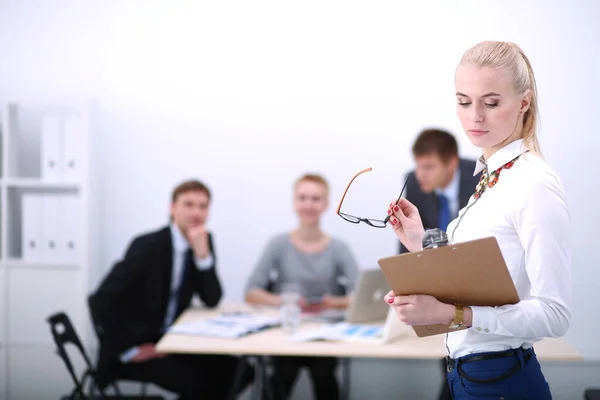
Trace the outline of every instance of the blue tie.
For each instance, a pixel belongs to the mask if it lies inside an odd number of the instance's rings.
[[[183,266],[183,270],[181,272],[181,276],[179,284],[176,295],[176,313],[175,318],[179,315],[188,304],[183,304],[184,286],[189,278],[189,275],[193,269],[195,264],[194,259],[194,254],[192,248],[188,248],[185,254]]]
[[[439,227],[442,231],[446,231],[447,227],[450,222],[450,211],[448,198],[445,196],[440,194],[438,197],[438,223]]]
[[[185,254],[180,277],[180,280],[176,289],[172,293],[170,287],[170,294],[165,319],[163,326],[163,332],[167,330],[168,328],[174,321],[185,307],[187,304],[182,308],[183,286],[188,274],[194,265],[194,255],[192,250],[190,247]]]

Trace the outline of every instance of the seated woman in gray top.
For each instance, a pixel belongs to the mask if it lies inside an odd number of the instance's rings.
[[[253,304],[278,306],[282,303],[279,295],[283,285],[292,284],[299,289],[301,297],[301,306],[306,304],[306,299],[319,298],[318,304],[322,308],[345,309],[349,304],[351,292],[358,274],[357,264],[348,247],[341,241],[327,235],[320,229],[320,219],[328,204],[328,185],[324,178],[318,175],[304,175],[296,181],[294,188],[294,207],[299,219],[299,226],[291,232],[278,235],[271,239],[262,254],[248,282],[246,293],[246,302]],[[275,381],[282,384],[286,397],[290,394],[300,367],[309,367],[316,399],[336,400],[339,396],[339,390],[335,374],[337,363],[336,358],[320,357],[275,357]],[[339,284],[341,277],[344,281],[344,285]]]

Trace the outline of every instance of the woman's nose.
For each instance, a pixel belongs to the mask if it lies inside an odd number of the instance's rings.
[[[470,119],[472,122],[482,122],[483,120],[483,113],[480,107],[476,106],[474,106],[471,108]]]

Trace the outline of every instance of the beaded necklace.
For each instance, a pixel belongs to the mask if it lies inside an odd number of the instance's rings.
[[[454,235],[464,216],[471,207],[475,204],[482,194],[487,188],[491,188],[496,185],[499,179],[500,172],[504,169],[510,169],[521,155],[524,154],[530,150],[526,150],[525,153],[522,153],[495,170],[488,174],[487,165],[482,155],[479,161],[486,165],[482,173],[479,183],[477,184],[475,192],[473,196],[474,201],[469,203],[459,217],[457,222],[452,231],[450,238],[450,242],[454,243]]]
[[[521,155],[525,153],[522,153],[513,159],[509,161],[500,167],[488,174],[486,166],[482,174],[479,182],[476,187],[474,195],[473,194],[474,199],[478,199],[480,197],[487,187],[491,188],[496,185],[499,179],[500,174],[503,169],[510,169]]]

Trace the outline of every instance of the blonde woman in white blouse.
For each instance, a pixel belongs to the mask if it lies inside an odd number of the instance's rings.
[[[400,320],[409,325],[444,324],[455,327],[464,325],[469,328],[450,333],[446,336],[448,381],[454,399],[551,399],[551,394],[533,349],[534,343],[545,337],[565,336],[570,324],[571,283],[569,242],[568,238],[569,212],[559,177],[543,159],[537,137],[538,103],[534,74],[529,60],[516,44],[504,42],[481,42],[464,53],[455,74],[457,113],[464,130],[473,144],[483,150],[474,173],[483,170],[482,180],[468,203],[446,230],[451,241],[456,243],[492,236],[496,238],[521,300],[518,304],[495,307],[464,307],[442,303],[433,297],[425,295],[395,296],[391,291],[385,299],[395,310]],[[421,238],[424,232],[418,210],[405,198],[396,204],[391,203],[388,211],[391,225],[398,239],[411,251],[421,250]]]

